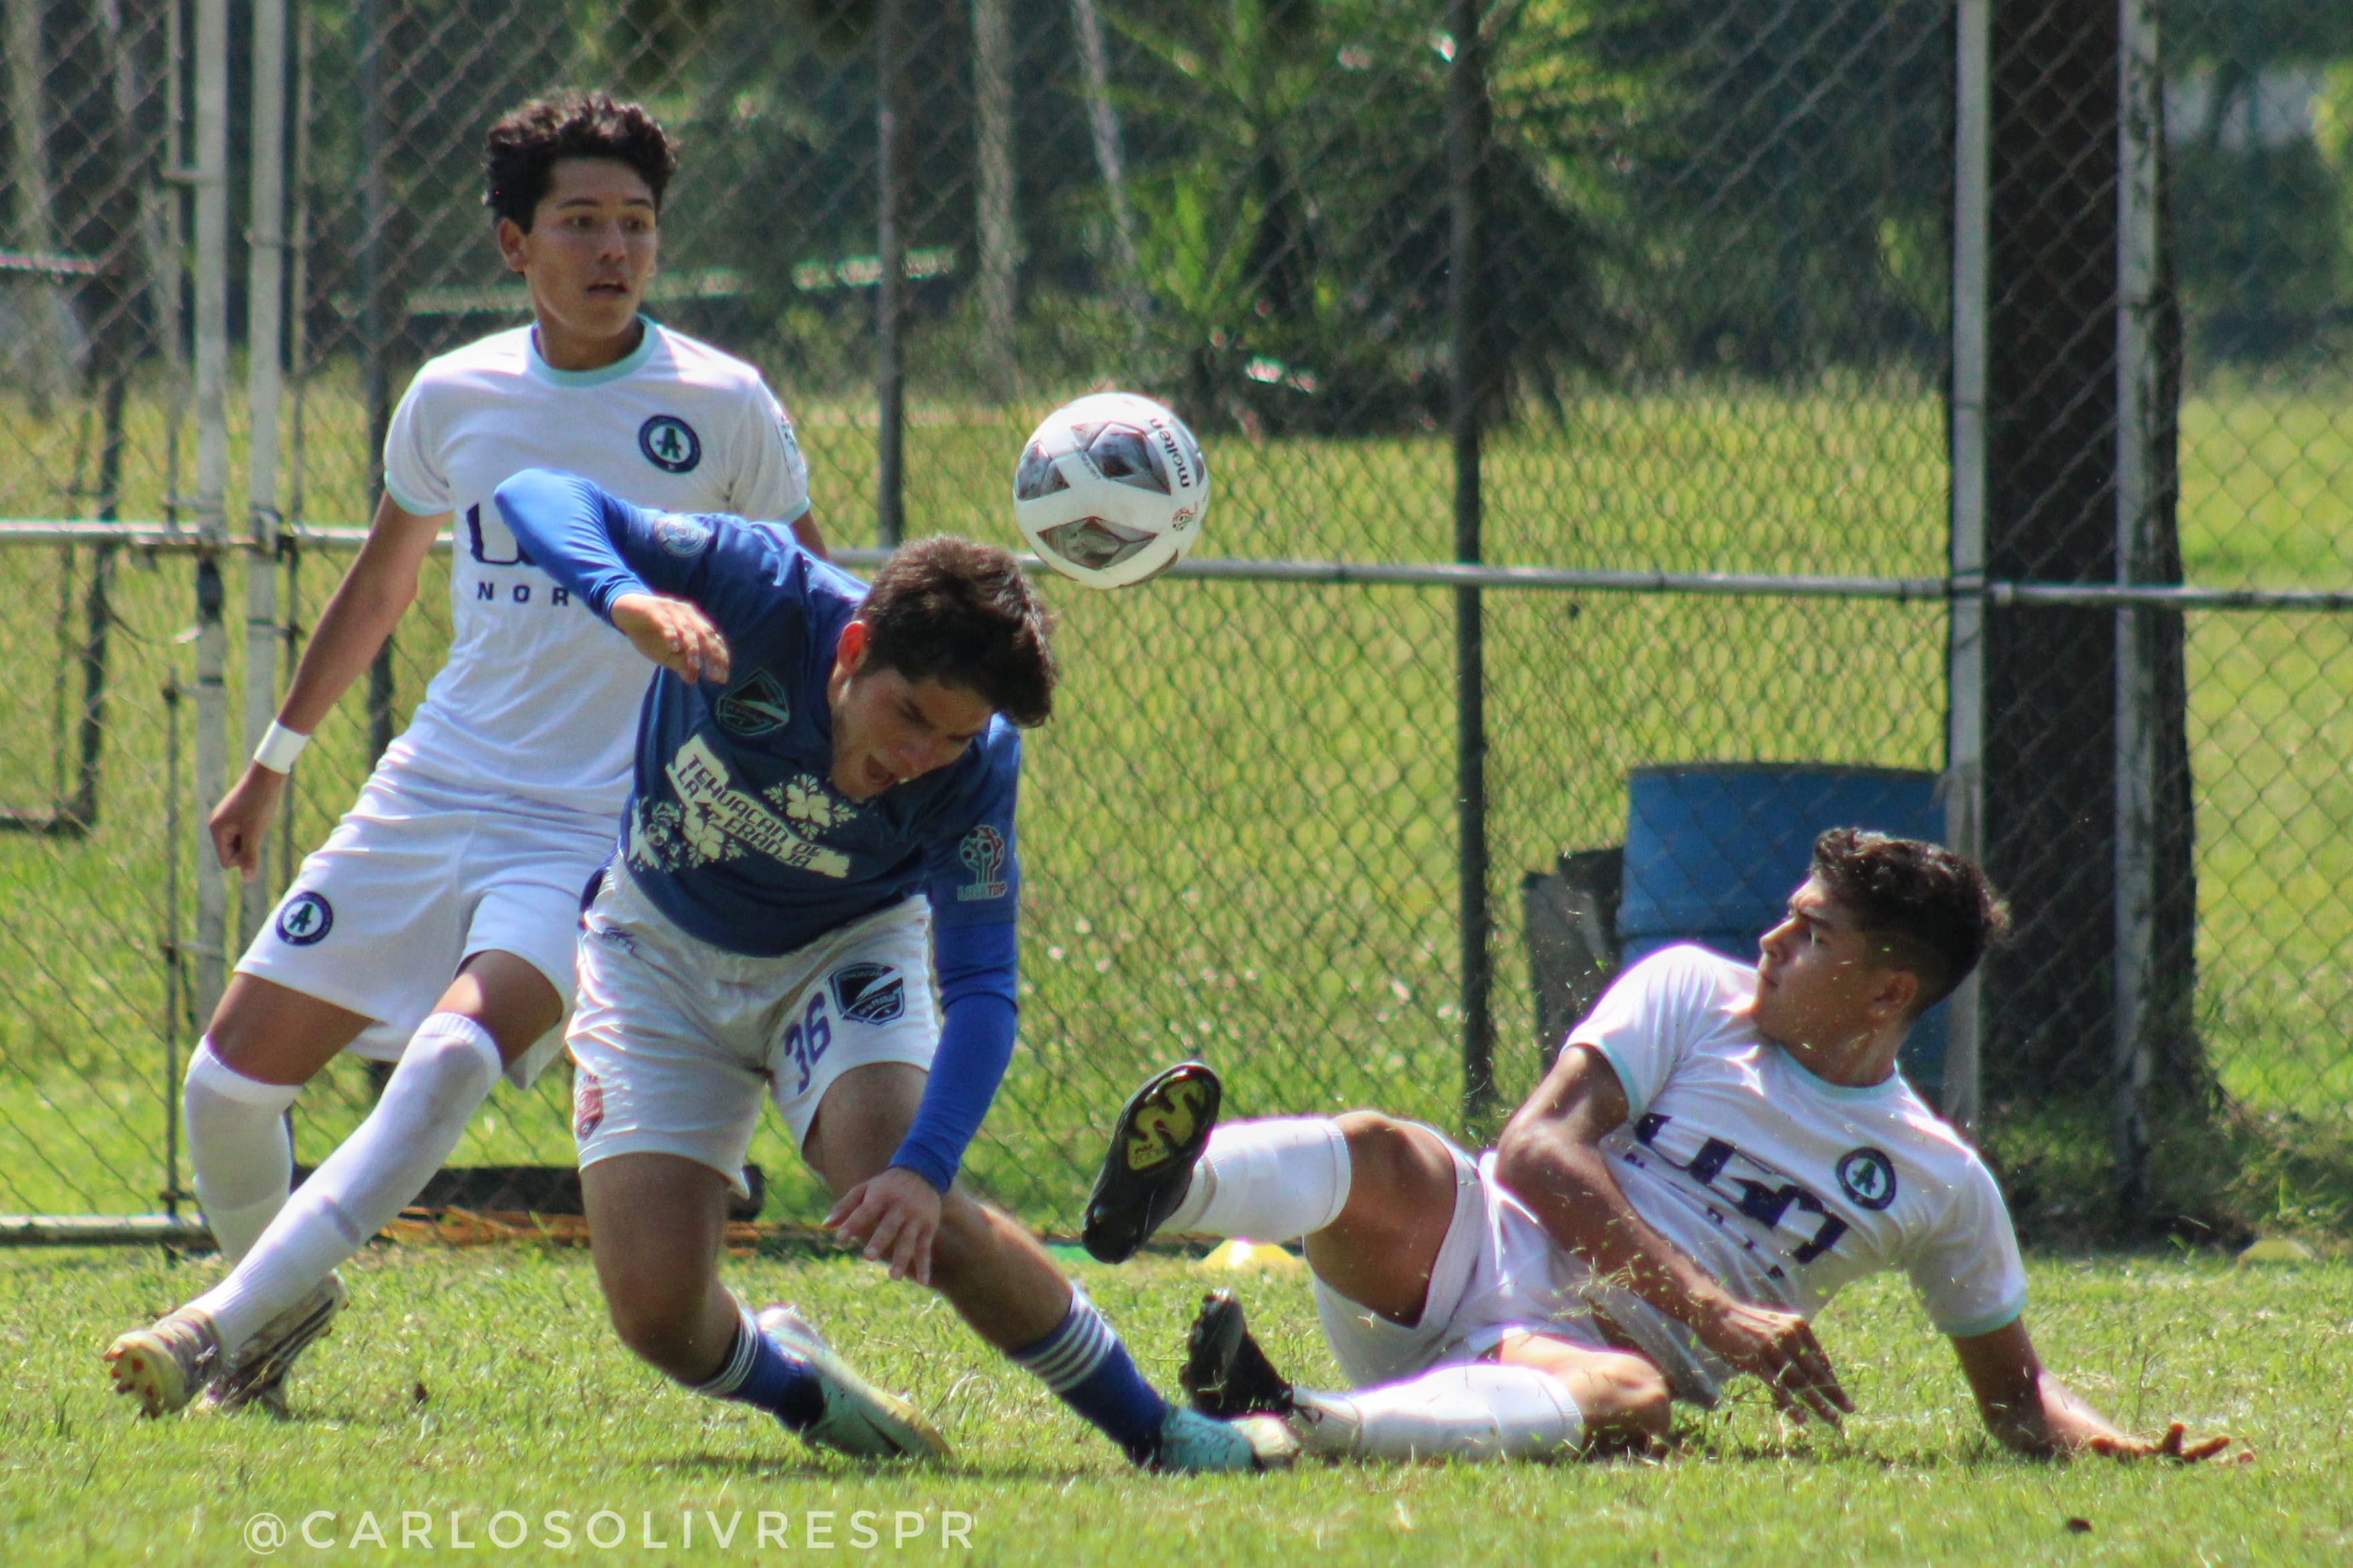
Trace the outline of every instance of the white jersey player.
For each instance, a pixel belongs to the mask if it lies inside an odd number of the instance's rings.
[[[1570,1033],[1555,1067],[1488,1153],[1475,1158],[1433,1130],[1372,1112],[1207,1126],[1215,1081],[1198,1062],[1165,1072],[1129,1103],[1086,1217],[1089,1248],[1115,1262],[1157,1228],[1276,1240],[1304,1237],[1323,1328],[1352,1390],[1308,1392],[1282,1380],[1250,1337],[1234,1297],[1216,1292],[1195,1321],[1183,1381],[1198,1409],[1228,1417],[1261,1413],[1311,1455],[1360,1458],[1540,1457],[1652,1445],[1667,1436],[1671,1399],[1712,1405],[1726,1378],[1757,1374],[1787,1415],[1834,1423],[1852,1409],[1809,1322],[1843,1285],[1885,1269],[1905,1272],[1935,1328],[1950,1338],[1989,1429],[2015,1450],[2207,1458],[2229,1440],[2187,1443],[2179,1423],[2153,1441],[2119,1433],[2041,1367],[2022,1320],[2027,1281],[2000,1190],[1978,1157],[1897,1074],[1896,1053],[1910,1023],[1965,978],[2008,917],[1974,865],[1935,846],[1837,828],[1818,839],[1812,870],[1750,968],[1694,946],[1669,949],[1633,965]]]
[[[239,965],[187,1070],[184,1100],[197,1196],[231,1271],[213,1290],[106,1352],[119,1391],[136,1394],[149,1415],[179,1408],[206,1382],[217,1404],[281,1403],[287,1365],[340,1310],[343,1292],[332,1269],[419,1193],[501,1073],[525,1088],[561,1047],[582,889],[611,853],[648,668],[634,648],[535,564],[500,520],[491,494],[507,477],[533,465],[563,467],[663,510],[732,511],[790,523],[804,543],[822,552],[807,511],[806,468],[786,415],[754,368],[638,314],[657,257],[659,203],[676,161],[662,130],[638,106],[570,95],[525,104],[491,128],[486,181],[503,259],[525,281],[535,319],[425,364],[393,415],[385,452],[385,495],[366,542],[322,616],[268,739],[210,823],[222,864],[255,874],[258,847],[302,742],[373,658],[416,595],[422,559],[446,528],[453,537],[453,647],[418,709],[324,846],[310,857]],[[283,1116],[303,1083],[344,1048],[399,1063],[370,1116],[289,1202],[291,1152]]]

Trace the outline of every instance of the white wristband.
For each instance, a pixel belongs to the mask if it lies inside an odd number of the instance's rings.
[[[255,752],[253,760],[263,767],[280,773],[288,773],[310,739],[309,735],[290,730],[273,720]]]

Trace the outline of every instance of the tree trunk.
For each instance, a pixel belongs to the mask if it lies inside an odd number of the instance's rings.
[[[1988,574],[1992,578],[2106,584],[2117,581],[2119,35],[2116,0],[2011,1],[1992,7],[1988,406]],[[2114,982],[2117,647],[2115,614],[2104,608],[2008,607],[1988,614],[1985,795],[1988,868],[2013,902],[2019,936],[1988,965],[1987,1080],[1994,1097],[2097,1097],[2110,1086]],[[2195,908],[2181,617],[2150,611],[2157,633],[2147,639],[2157,697],[2155,1024],[2158,1084],[2202,1081],[2189,1010]],[[2181,338],[2166,226],[2160,228],[2153,349],[2159,363],[2150,466],[2153,546],[2143,577],[2179,581],[2175,465]]]

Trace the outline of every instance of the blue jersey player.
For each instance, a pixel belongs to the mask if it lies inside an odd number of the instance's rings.
[[[939,1289],[982,1337],[1034,1373],[1139,1463],[1167,1470],[1250,1469],[1257,1461],[1241,1431],[1166,1403],[1144,1381],[1111,1328],[1018,1224],[955,1184],[962,1156],[988,1108],[1015,1043],[1018,872],[1014,825],[1021,729],[1047,719],[1055,677],[1046,614],[1007,552],[944,537],[901,549],[867,586],[807,552],[781,526],[642,510],[570,475],[529,469],[498,489],[498,510],[540,565],[663,668],[646,695],[619,852],[585,917],[575,1018],[575,1130],[598,1275],[617,1332],[636,1353],[691,1390],[765,1408],[816,1443],[868,1457],[944,1455],[946,1445],[913,1408],[865,1384],[790,1308],[751,1314],[716,1279],[725,1206],[765,1097],[775,1100],[805,1158],[839,1197],[826,1222],[892,1269]]]

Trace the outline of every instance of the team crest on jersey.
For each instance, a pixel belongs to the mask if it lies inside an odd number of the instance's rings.
[[[959,902],[1002,898],[1008,889],[1003,877],[1008,847],[1003,835],[991,825],[983,824],[972,829],[961,842],[958,853],[960,862],[972,875],[973,882],[956,890]]]
[[[1890,1157],[1873,1147],[1858,1147],[1842,1156],[1835,1170],[1841,1189],[1859,1205],[1873,1211],[1883,1211],[1894,1202],[1897,1192],[1897,1177]]]
[[[683,514],[663,514],[656,519],[653,527],[657,540],[669,553],[684,558],[690,558],[701,552],[711,542],[712,531],[709,523],[701,518]]]
[[[737,737],[750,738],[769,733],[785,727],[790,717],[790,700],[781,682],[765,668],[760,668],[723,696],[714,706],[714,714],[721,727]]]
[[[702,453],[698,435],[681,417],[661,413],[647,419],[638,430],[638,443],[642,453],[652,465],[666,472],[676,474],[692,471],[699,464]]]
[[[832,973],[828,981],[838,1011],[847,1019],[872,1025],[885,1024],[902,1016],[904,1011],[904,979],[893,965],[861,961],[845,965]]]
[[[281,907],[276,921],[276,931],[280,940],[290,945],[306,947],[322,941],[332,930],[334,917],[329,901],[316,892],[302,890],[292,895]]]

